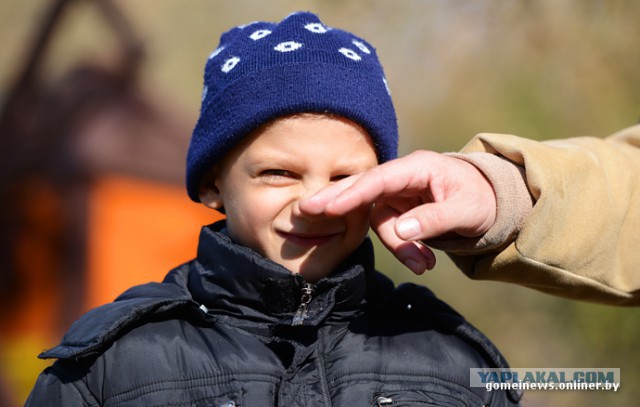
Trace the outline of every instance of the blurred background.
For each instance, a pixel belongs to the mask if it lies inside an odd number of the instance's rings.
[[[504,132],[541,140],[581,135],[605,136],[637,122],[640,116],[640,3],[632,0],[447,1],[441,0],[348,1],[154,0],[3,0],[0,4],[0,342],[0,407],[22,405],[38,373],[51,362],[35,359],[40,350],[54,346],[71,322],[89,308],[111,300],[130,285],[161,279],[170,268],[194,256],[199,228],[220,216],[189,201],[183,187],[184,155],[199,108],[204,62],[225,29],[256,20],[278,21],[294,10],[311,10],[319,14],[325,23],[354,32],[375,44],[385,69],[398,113],[402,155],[416,149],[457,151],[477,132]],[[429,286],[496,342],[513,367],[621,368],[622,388],[617,392],[526,392],[525,406],[568,406],[635,405],[640,394],[640,310],[569,301],[508,284],[469,281],[441,254],[437,268],[421,277],[412,276],[378,245],[377,266],[397,282],[414,281]]]

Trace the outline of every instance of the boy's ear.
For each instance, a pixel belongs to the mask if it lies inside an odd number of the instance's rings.
[[[207,174],[200,185],[199,192],[199,198],[201,203],[210,208],[215,209],[221,209],[223,206],[223,202],[222,195],[218,187],[216,182],[219,172],[219,167],[215,165]]]

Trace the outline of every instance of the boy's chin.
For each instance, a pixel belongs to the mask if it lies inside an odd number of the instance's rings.
[[[317,260],[309,259],[305,259],[299,262],[287,262],[286,267],[295,274],[300,274],[304,278],[306,282],[313,283],[331,274],[336,266],[335,264],[329,264],[326,262],[318,262]]]

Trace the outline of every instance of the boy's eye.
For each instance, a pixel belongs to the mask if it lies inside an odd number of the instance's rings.
[[[348,174],[340,174],[342,175],[337,175],[332,177],[331,180],[332,182],[336,182],[349,177],[352,175]]]
[[[273,181],[278,182],[286,181],[288,179],[297,179],[296,175],[292,172],[286,170],[278,169],[268,169],[260,172],[259,175],[260,177],[269,181]]]
[[[269,169],[261,172],[260,175],[265,176],[282,176],[284,177],[291,176],[290,172],[286,170],[276,169]]]

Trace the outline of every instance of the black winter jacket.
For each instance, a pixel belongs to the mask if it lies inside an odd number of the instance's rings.
[[[373,250],[368,240],[356,251],[341,271],[309,287],[301,277],[241,246],[235,244],[215,226],[203,228],[197,259],[170,272],[162,283],[152,283],[131,288],[114,302],[90,311],[74,324],[59,346],[43,353],[39,357],[59,359],[41,374],[27,402],[28,406],[410,406],[501,406],[518,404],[519,394],[469,387],[469,367],[506,367],[505,361],[489,340],[425,288],[406,283],[395,290],[391,281],[373,269]]]

